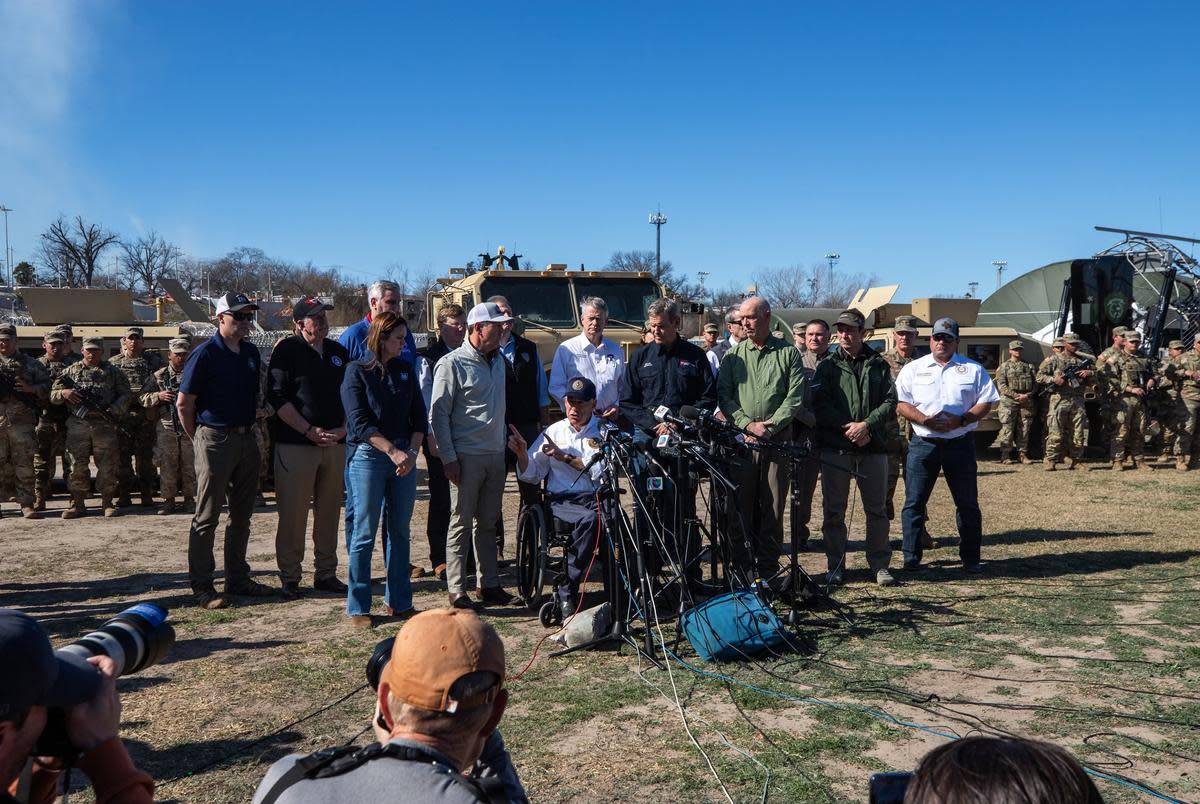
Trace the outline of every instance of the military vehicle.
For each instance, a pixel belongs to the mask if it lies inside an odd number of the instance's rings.
[[[506,296],[518,318],[518,331],[536,344],[544,367],[549,370],[557,345],[581,333],[579,304],[585,298],[595,296],[605,299],[609,310],[609,321],[604,335],[623,348],[627,354],[638,346],[646,319],[646,308],[653,301],[666,295],[662,286],[647,272],[567,270],[566,264],[552,263],[543,270],[481,270],[469,273],[464,269],[451,269],[451,277],[439,279],[439,287],[429,293],[425,307],[426,323],[431,334],[437,332],[436,313],[444,303],[457,303],[466,310],[495,295]],[[697,329],[702,306],[683,302],[686,323]]]
[[[140,320],[134,315],[133,298],[129,291],[108,289],[83,288],[24,287],[16,289],[26,306],[33,324],[17,324],[18,348],[29,355],[40,356],[44,353],[42,345],[44,335],[61,324],[70,323],[76,340],[75,351],[79,352],[81,338],[97,336],[104,338],[108,357],[120,352],[120,341],[129,326],[142,326],[146,349],[161,351],[165,355],[170,339],[192,334],[178,323],[167,324],[163,321],[164,299],[156,300],[156,320]]]

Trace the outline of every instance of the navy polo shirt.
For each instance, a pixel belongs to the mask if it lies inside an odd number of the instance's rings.
[[[245,339],[240,343],[239,352],[232,352],[218,333],[193,351],[185,364],[179,390],[183,393],[196,395],[196,424],[219,428],[247,426],[254,424],[260,391],[260,355],[256,346]]]

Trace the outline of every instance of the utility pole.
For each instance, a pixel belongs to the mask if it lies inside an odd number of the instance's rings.
[[[649,224],[656,226],[656,279],[661,280],[661,227],[667,223],[667,218],[661,212],[661,208],[655,213],[651,213],[649,217]]]
[[[705,279],[711,273],[707,271],[697,271],[697,275],[699,279],[700,287],[700,301],[703,302],[705,298]]]
[[[997,277],[996,289],[999,290],[1002,284],[1002,275],[1008,264],[1008,260],[994,260],[990,263],[996,267],[996,279]]]
[[[9,243],[8,218],[8,213],[14,210],[3,205],[0,205],[0,212],[4,213],[5,225],[5,260],[8,273],[10,287],[15,287],[15,281],[13,277],[12,252]]]
[[[840,261],[840,254],[836,253],[829,253],[825,255],[824,259],[828,261],[829,267],[827,294],[832,294],[834,269],[836,264]]]
[[[977,298],[977,290],[980,283],[976,281],[968,282],[969,292],[969,298]]]

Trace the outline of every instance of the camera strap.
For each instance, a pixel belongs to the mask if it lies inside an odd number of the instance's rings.
[[[478,801],[494,804],[506,804],[510,801],[504,793],[502,780],[495,777],[471,779],[437,759],[428,752],[414,747],[389,743],[382,745],[375,743],[365,747],[345,746],[318,751],[300,758],[278,779],[260,800],[260,804],[274,804],[286,790],[302,780],[328,778],[345,774],[375,759],[386,758],[418,762],[435,765],[444,770],[447,777],[470,792]]]

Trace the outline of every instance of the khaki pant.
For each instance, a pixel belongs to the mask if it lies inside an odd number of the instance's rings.
[[[281,580],[285,583],[299,582],[301,578],[310,506],[313,512],[314,579],[318,581],[335,577],[337,566],[337,547],[339,515],[343,498],[346,461],[344,443],[328,446],[276,443],[274,462],[275,491],[278,514],[276,541],[277,561]]]
[[[498,587],[499,579],[496,558],[495,532],[500,513],[506,475],[505,453],[498,452],[484,455],[459,455],[460,483],[451,485],[451,522],[447,540],[447,586],[450,593],[466,592],[465,581],[463,577],[468,543],[473,545],[480,589]]]
[[[0,415],[0,465],[11,466],[14,479],[14,495],[20,507],[32,507],[34,503],[35,487],[33,463],[37,447],[35,424],[32,420],[20,421],[13,421],[6,415]]]
[[[61,421],[44,419],[36,427],[37,449],[34,458],[34,471],[36,488],[44,499],[50,498],[51,482],[55,473],[55,456],[62,456],[64,483],[68,480],[70,473],[70,459],[66,452],[66,443],[67,423],[65,419]]]
[[[193,592],[212,592],[215,567],[214,549],[215,535],[222,508],[228,498],[229,512],[224,537],[224,561],[226,590],[248,581],[250,569],[246,559],[251,517],[258,488],[259,455],[253,434],[197,426],[194,444],[197,485],[196,511],[191,524],[188,549],[189,578]]]
[[[196,494],[196,479],[194,449],[192,441],[181,431],[177,432],[158,425],[154,455],[154,460],[160,471],[160,492],[165,501],[172,501],[181,490],[185,498],[194,498]]]
[[[1113,461],[1121,461],[1127,456],[1134,459],[1142,458],[1144,448],[1144,405],[1141,399],[1135,396],[1123,396],[1119,401],[1120,406],[1116,411],[1116,431],[1111,446],[1111,457]]]
[[[156,468],[153,458],[157,435],[156,430],[160,428],[156,420],[149,420],[144,409],[139,408],[124,417],[125,428],[130,434],[129,438],[119,434],[120,452],[120,472],[119,493],[124,496],[139,492],[144,495],[153,495],[156,476]],[[136,473],[133,467],[136,461]]]
[[[1086,449],[1088,433],[1088,423],[1083,397],[1055,394],[1051,396],[1047,414],[1047,437],[1045,451],[1046,460],[1057,462],[1063,460],[1065,447],[1066,456],[1082,461]]]
[[[77,497],[88,497],[91,491],[91,479],[89,473],[89,459],[94,459],[96,464],[96,487],[105,501],[117,496],[120,452],[118,433],[114,427],[99,417],[82,419],[73,415],[67,422],[66,451],[70,457],[71,469],[68,485],[71,495]]]
[[[749,580],[755,578],[769,579],[778,572],[783,536],[783,512],[788,499],[788,489],[791,469],[789,456],[763,450],[753,452],[737,476],[737,512],[732,512],[731,521],[745,527],[734,531],[743,533],[731,546],[735,563],[739,569],[755,573]],[[785,442],[790,438],[790,426],[786,433],[782,432],[776,437]]]
[[[1033,401],[1027,401],[1026,405],[1022,406],[1010,401],[1003,400],[999,403],[998,416],[1001,426],[996,445],[1003,452],[1016,448],[1020,454],[1026,454],[1028,450],[1028,442],[1033,420]]]
[[[821,456],[825,463],[821,471],[824,517],[822,529],[828,568],[832,570],[844,568],[847,539],[846,515],[851,478],[847,472],[838,469],[850,469],[863,475],[856,481],[866,519],[866,557],[872,573],[888,567],[892,553],[889,538],[889,522],[886,515],[887,457],[886,453],[874,453],[845,455],[833,450],[823,450]]]

